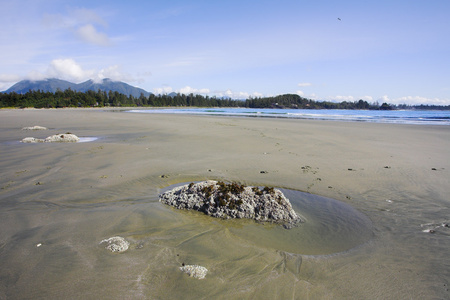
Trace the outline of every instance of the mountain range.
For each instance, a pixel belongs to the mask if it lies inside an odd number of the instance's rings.
[[[108,92],[111,91],[127,95],[131,95],[134,97],[138,97],[142,94],[147,98],[151,93],[140,88],[134,87],[126,83],[118,81],[113,81],[110,79],[104,79],[100,82],[96,82],[92,80],[89,80],[78,84],[67,81],[54,78],[41,80],[38,81],[23,80],[15,84],[3,93],[8,93],[15,92],[19,94],[23,94],[31,90],[40,90],[44,92],[51,92],[53,93],[59,90],[63,91],[70,88],[72,90],[80,92],[85,92],[89,90],[97,91],[99,90]]]

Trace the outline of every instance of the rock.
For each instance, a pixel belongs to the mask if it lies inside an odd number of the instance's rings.
[[[181,267],[180,266],[180,270],[185,273],[192,277],[199,279],[204,279],[208,271],[205,267],[200,266],[196,265],[186,265]]]
[[[105,242],[106,246],[105,249],[109,250],[112,252],[118,252],[120,253],[125,251],[128,250],[130,243],[124,239],[125,238],[119,236],[115,236],[101,241],[100,244],[104,244]]]
[[[64,134],[58,134],[47,137],[44,141],[47,142],[78,142],[80,139],[75,135],[70,133],[66,133]]]
[[[81,140],[75,135],[70,133],[67,133],[63,134],[58,134],[50,136],[44,139],[40,139],[32,137],[27,137],[25,138],[20,142],[25,143],[35,143],[62,142],[78,142]]]
[[[22,143],[43,143],[44,141],[43,139],[39,139],[32,137],[27,137],[21,140]]]
[[[179,209],[188,209],[200,211],[210,216],[214,217],[227,219],[232,218],[246,218],[253,219],[259,222],[268,222],[282,225],[286,228],[291,228],[303,221],[293,209],[289,201],[280,190],[272,188],[266,187],[262,190],[257,187],[248,187],[240,185],[236,183],[226,184],[222,182],[212,181],[203,181],[205,182],[193,183],[175,188],[160,195],[159,199],[162,203],[173,206]]]
[[[47,130],[47,128],[45,127],[39,126],[35,125],[37,126],[27,127],[23,127],[22,130]]]

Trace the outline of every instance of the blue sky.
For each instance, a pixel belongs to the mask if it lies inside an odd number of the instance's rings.
[[[366,100],[370,102],[442,104],[450,106],[450,0],[335,1],[317,0],[313,1],[291,0],[263,1],[236,0],[221,1],[203,0],[181,1],[146,1],[22,0],[8,1],[0,0],[0,91],[23,79],[35,80],[52,77],[77,82],[107,78],[123,81],[154,93],[195,93],[242,98],[294,93],[316,100],[347,101]]]

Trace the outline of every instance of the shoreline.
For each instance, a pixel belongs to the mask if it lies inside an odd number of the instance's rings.
[[[178,107],[95,107],[73,108],[69,107],[63,108],[26,108],[22,110],[81,110],[111,112],[143,113],[150,114],[192,115],[205,116],[215,116],[239,118],[263,118],[284,119],[305,120],[346,122],[391,124],[402,125],[443,126],[450,126],[450,115],[444,110],[379,110],[325,109],[285,109],[263,108],[229,107]]]
[[[102,108],[0,110],[0,142],[2,146],[0,188],[0,225],[5,229],[0,235],[2,261],[8,262],[0,273],[7,278],[22,277],[18,282],[6,281],[0,285],[0,296],[31,296],[34,287],[44,296],[56,297],[63,289],[74,294],[80,287],[69,280],[79,277],[85,281],[84,296],[94,295],[100,288],[92,279],[98,275],[116,281],[114,274],[105,275],[105,270],[117,268],[132,279],[113,286],[111,296],[139,290],[134,281],[138,274],[147,281],[140,287],[147,297],[177,298],[183,290],[190,290],[192,297],[203,295],[217,296],[216,291],[229,298],[252,297],[271,298],[282,295],[280,288],[299,296],[314,295],[320,298],[446,298],[449,294],[446,288],[450,283],[450,260],[447,256],[450,230],[438,226],[434,235],[423,231],[427,224],[441,224],[449,221],[450,163],[450,129],[446,126],[393,124],[290,119],[250,118],[214,116],[138,114],[114,113]],[[261,234],[260,228],[210,220],[192,213],[180,213],[161,207],[158,198],[161,189],[174,184],[208,179],[232,181],[251,186],[269,186],[301,191],[338,200],[350,205],[368,217],[373,223],[373,240],[349,253],[326,257],[293,256],[248,243],[241,232],[252,235]],[[75,144],[28,145],[12,143],[30,134],[20,129],[32,125],[46,126],[49,130],[32,132],[38,137],[69,131],[80,137],[99,137],[95,141]],[[138,251],[136,247],[118,256],[106,256],[97,247],[98,241],[120,234],[136,244],[143,243],[144,247]],[[179,268],[176,253],[188,263],[204,265],[209,271],[206,279],[194,287],[170,268]],[[44,268],[40,277],[32,266],[41,260],[48,263],[46,254],[35,255],[38,242],[40,251],[54,257],[53,270]],[[158,286],[156,270],[162,272],[165,284]],[[118,263],[127,261],[135,266],[133,270]],[[169,286],[168,282],[180,284],[180,292]],[[25,247],[29,256],[23,256],[17,247]],[[32,283],[33,276],[40,278],[42,286]],[[63,260],[72,266],[64,271]],[[294,267],[300,260],[302,265],[298,272]],[[245,260],[238,254],[239,250],[248,256]],[[282,263],[287,271],[274,267]],[[85,271],[84,263],[93,267]],[[241,283],[247,290],[238,289]]]

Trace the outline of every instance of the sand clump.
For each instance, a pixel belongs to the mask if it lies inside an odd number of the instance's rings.
[[[200,211],[210,216],[227,219],[234,218],[244,218],[253,219],[259,222],[267,222],[280,224],[289,229],[303,221],[298,214],[294,211],[290,202],[280,190],[266,187],[262,190],[257,187],[248,187],[240,185],[236,183],[227,184],[220,182],[210,180],[197,183],[192,183],[175,188],[160,195],[160,201],[168,205],[174,206],[179,209],[190,209]]]
[[[56,142],[63,143],[80,142],[80,138],[74,134],[70,133],[66,133],[64,134],[60,134],[52,135],[44,139],[42,139],[31,137],[27,137],[21,140],[22,143],[52,143]]]

